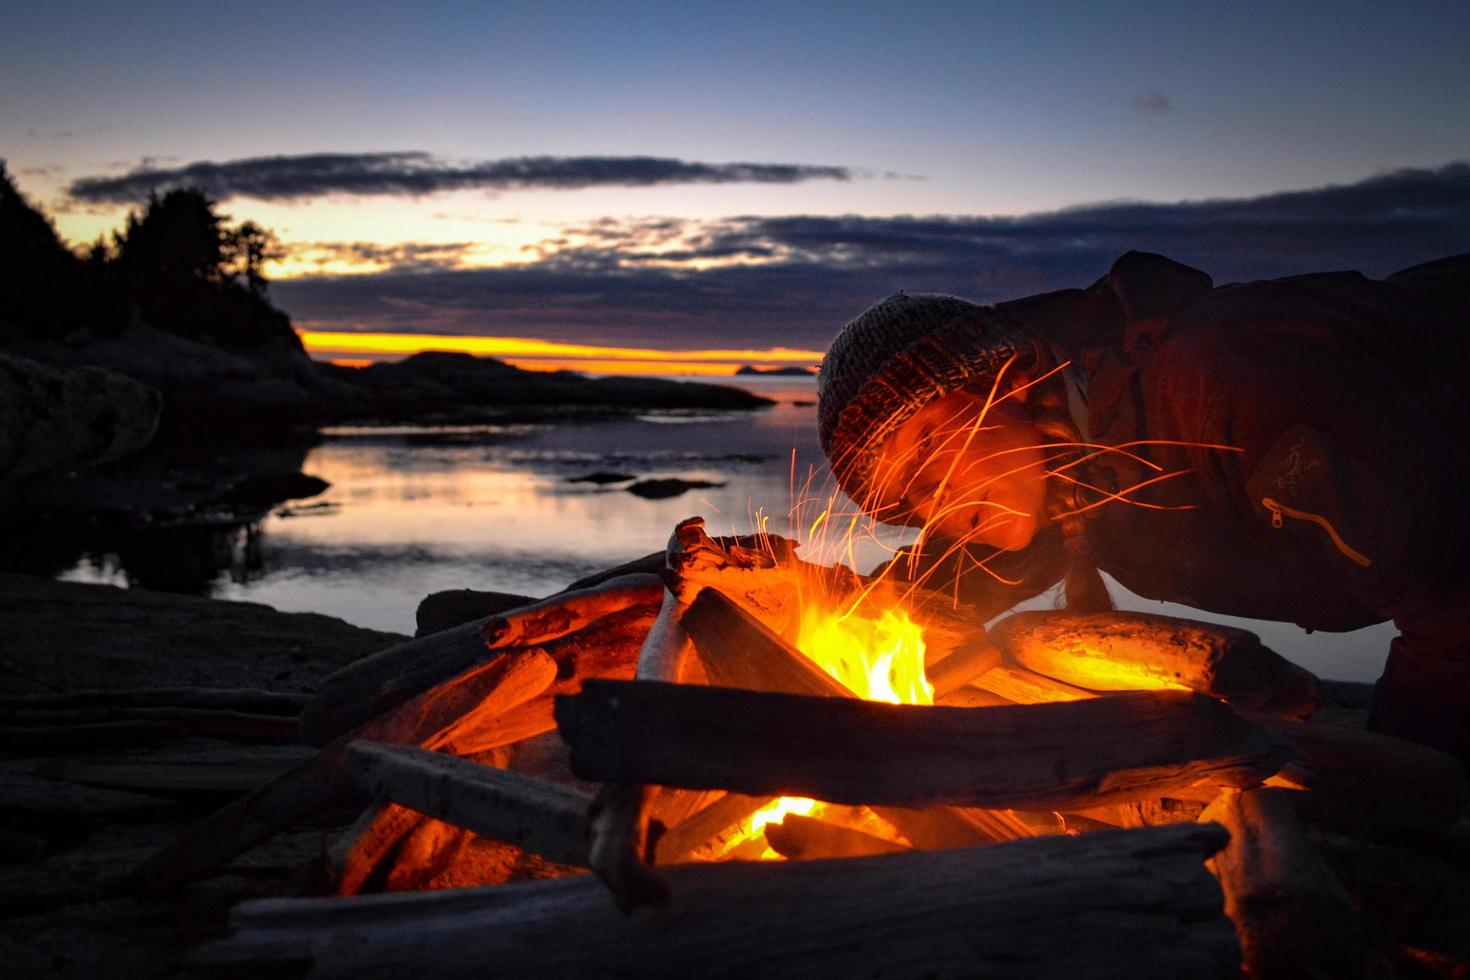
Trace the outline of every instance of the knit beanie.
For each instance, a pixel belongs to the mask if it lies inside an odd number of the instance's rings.
[[[817,382],[819,439],[841,489],[861,504],[865,488],[869,486],[878,445],[930,401],[966,386],[989,386],[1002,366],[1014,357],[1013,371],[1028,371],[1054,363],[1048,345],[1025,326],[1002,311],[949,296],[896,293],[874,305],[844,327],[833,342],[822,363]]]

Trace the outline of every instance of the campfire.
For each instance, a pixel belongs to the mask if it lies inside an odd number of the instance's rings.
[[[313,759],[199,825],[141,868],[138,880],[162,887],[196,875],[299,819],[364,791],[375,800],[328,854],[332,897],[259,901],[237,908],[234,934],[200,951],[197,975],[373,976],[592,973],[944,973],[1192,976],[1360,974],[1363,940],[1346,894],[1326,866],[1307,827],[1418,830],[1457,820],[1467,799],[1464,777],[1450,757],[1406,742],[1307,720],[1319,701],[1317,680],[1239,630],[1144,614],[1016,613],[987,630],[949,596],[798,559],[794,544],[775,535],[713,539],[697,518],[679,524],[661,560],[634,564],[570,592],[394,647],[336,674],[302,717],[306,736],[323,750]]]

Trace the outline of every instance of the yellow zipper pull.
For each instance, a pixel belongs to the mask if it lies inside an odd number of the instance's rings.
[[[1348,546],[1328,519],[1324,516],[1288,507],[1269,497],[1264,497],[1261,502],[1264,507],[1272,513],[1272,528],[1281,528],[1284,524],[1283,514],[1297,519],[1306,520],[1319,525],[1325,530],[1340,553],[1362,567],[1369,567],[1372,561],[1361,553]]]

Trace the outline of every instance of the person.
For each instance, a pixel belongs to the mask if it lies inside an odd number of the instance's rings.
[[[1157,254],[1124,254],[1096,284],[984,307],[950,296],[894,294],[847,323],[830,347],[818,377],[818,432],[839,487],[880,522],[922,526],[919,541],[889,569],[903,578],[944,584],[989,617],[1063,580],[1068,608],[1090,612],[1112,607],[1100,570],[1136,594],[1223,614],[1298,624],[1310,630],[1347,631],[1392,619],[1398,629],[1373,698],[1369,726],[1470,757],[1470,542],[1466,481],[1470,473],[1470,254],[1441,259],[1374,281],[1356,273],[1317,274],[1215,287],[1208,275]]]

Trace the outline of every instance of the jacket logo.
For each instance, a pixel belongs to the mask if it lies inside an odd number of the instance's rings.
[[[1284,472],[1271,482],[1271,486],[1279,490],[1287,490],[1294,489],[1302,484],[1309,473],[1321,466],[1322,461],[1318,459],[1308,459],[1305,444],[1305,437],[1298,439],[1289,451],[1283,463]]]

